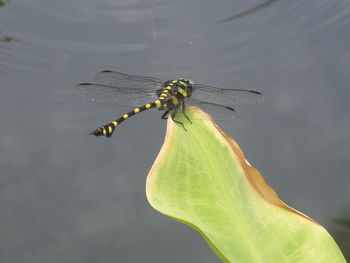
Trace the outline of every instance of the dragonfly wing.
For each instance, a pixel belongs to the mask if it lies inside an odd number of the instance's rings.
[[[257,104],[263,101],[263,97],[261,93],[253,90],[231,89],[225,89],[204,85],[197,84],[193,84],[193,92],[192,97],[200,101],[204,101],[215,104],[221,104],[230,107],[241,105]]]
[[[233,108],[226,106],[218,104],[208,102],[200,101],[196,99],[191,97],[186,100],[186,107],[189,106],[196,106],[200,108],[204,111],[208,113],[213,119],[218,120],[233,120],[235,117],[235,111]]]
[[[114,86],[107,85],[95,83],[82,83],[75,86],[73,93],[83,98],[95,103],[110,106],[122,105],[129,106],[140,106],[153,101],[158,98],[155,92],[146,88],[122,88]]]
[[[107,70],[105,70],[100,72],[95,75],[95,81],[98,83],[110,86],[115,86],[121,88],[127,88],[133,89],[131,88],[139,89],[156,90],[160,88],[163,83],[164,82],[156,78],[143,76],[131,75],[123,73]]]

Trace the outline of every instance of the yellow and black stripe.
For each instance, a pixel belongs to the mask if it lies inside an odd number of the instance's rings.
[[[171,113],[170,117],[174,118],[181,107],[185,108],[184,102],[186,98],[191,96],[192,87],[189,81],[184,79],[176,80],[168,81],[164,83],[162,88],[158,90],[156,94],[159,98],[157,100],[151,103],[146,104],[140,107],[138,107],[112,122],[102,126],[92,132],[91,135],[99,136],[103,136],[110,137],[113,133],[115,128],[121,123],[132,116],[148,109],[155,108],[162,110],[166,110],[162,117],[164,120],[170,111]],[[177,123],[183,124],[174,120]]]
[[[135,108],[135,109],[125,114],[121,117],[110,123],[100,127],[92,132],[91,135],[99,136],[103,136],[110,137],[117,126],[125,120],[139,113],[152,108],[161,108],[163,100],[159,99],[151,103],[143,105],[143,106]]]
[[[186,91],[190,89],[190,85],[188,80],[183,79],[183,81],[177,80],[170,81],[166,82],[166,84],[164,88],[162,88],[162,91],[159,95],[159,99],[162,100],[170,101],[172,106],[175,106],[180,104],[185,100],[183,99],[188,98],[190,94]],[[170,106],[169,104],[168,107]]]

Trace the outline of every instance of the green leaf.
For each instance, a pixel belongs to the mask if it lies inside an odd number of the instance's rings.
[[[202,235],[216,254],[225,262],[238,263],[267,263],[282,262],[294,263],[311,262],[324,263],[346,262],[335,242],[324,228],[308,217],[289,207],[280,200],[272,188],[267,185],[259,172],[247,162],[241,150],[235,141],[220,130],[207,114],[196,108],[189,108],[185,111],[193,119],[205,119],[203,120],[193,120],[191,125],[182,114],[178,114],[176,120],[184,123],[186,129],[169,119],[165,142],[147,178],[146,192],[148,200],[155,209],[164,214],[191,226]]]

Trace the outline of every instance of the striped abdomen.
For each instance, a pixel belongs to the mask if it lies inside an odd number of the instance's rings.
[[[146,104],[131,111],[125,114],[121,117],[114,121],[110,123],[100,127],[92,132],[91,135],[99,136],[103,136],[110,137],[117,126],[125,120],[133,116],[134,115],[151,108],[160,108],[162,104],[160,100],[157,100],[152,103]]]

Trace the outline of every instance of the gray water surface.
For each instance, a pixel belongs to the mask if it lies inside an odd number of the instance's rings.
[[[166,80],[185,76],[199,83],[229,88],[256,89],[264,94],[265,102],[259,105],[237,108],[237,120],[219,123],[226,133],[234,137],[243,149],[249,162],[261,171],[268,183],[274,187],[283,201],[313,218],[328,228],[332,228],[333,220],[350,200],[350,132],[350,73],[350,2],[343,0],[277,0],[271,1],[253,0],[193,1],[87,0],[1,0],[0,5],[0,123],[0,263],[25,262],[153,262],[220,262],[197,232],[156,212],[148,205],[145,195],[145,178],[162,144],[166,126],[158,111],[146,112],[129,120],[119,127],[111,139],[97,138],[87,135],[95,128],[118,117],[131,108],[107,107],[86,102],[70,94],[76,83],[92,81],[95,73],[107,69],[133,74],[154,76]]]

